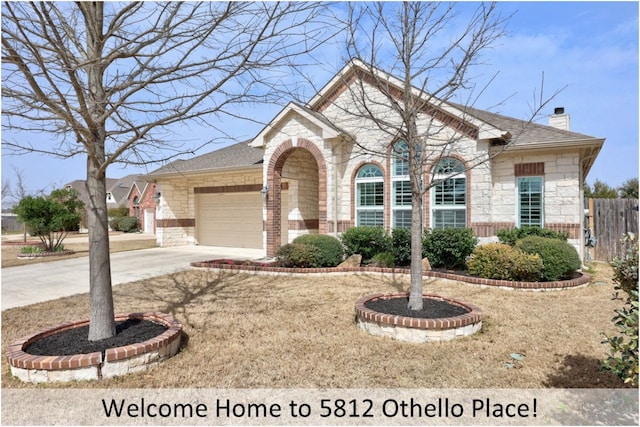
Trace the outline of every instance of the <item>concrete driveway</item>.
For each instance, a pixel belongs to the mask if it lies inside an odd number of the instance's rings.
[[[76,294],[89,292],[89,272],[88,257],[76,258],[1,269],[1,304],[2,310],[60,298]],[[218,258],[255,259],[262,257],[265,252],[255,249],[242,249],[202,246],[182,246],[178,247],[155,248],[124,252],[111,253],[112,286],[120,284],[177,272],[189,269],[191,262]]]

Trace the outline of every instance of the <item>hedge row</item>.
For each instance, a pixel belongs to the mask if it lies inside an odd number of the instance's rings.
[[[534,227],[498,231],[499,243],[477,246],[478,240],[469,228],[452,228],[425,230],[422,238],[423,246],[422,257],[428,258],[432,267],[453,270],[468,269],[470,274],[480,277],[495,279],[521,281],[553,281],[569,278],[581,265],[577,250],[567,242],[567,234]],[[411,251],[411,230],[406,228],[396,228],[390,234],[380,227],[360,226],[345,231],[339,240],[331,236],[312,234],[300,236],[291,243],[283,246],[278,253],[279,264],[288,267],[335,267],[346,257],[356,254],[362,255],[363,264],[387,267],[405,267],[410,265]]]

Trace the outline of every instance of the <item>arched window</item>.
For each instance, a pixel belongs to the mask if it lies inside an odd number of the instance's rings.
[[[392,228],[405,227],[411,227],[411,186],[409,178],[409,164],[408,166],[409,150],[405,141],[400,141],[394,145],[392,155],[392,200],[391,204],[392,212]]]
[[[432,200],[431,207],[431,224],[432,228],[447,228],[466,227],[467,209],[467,180],[463,163],[455,158],[444,158],[437,164],[433,179],[437,182],[431,189]]]
[[[359,169],[355,179],[356,183],[356,226],[384,226],[384,186],[382,169],[373,164],[366,164]]]

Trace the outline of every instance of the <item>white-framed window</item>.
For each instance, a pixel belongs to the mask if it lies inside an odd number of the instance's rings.
[[[356,185],[356,226],[384,226],[384,183],[382,170],[377,166],[373,164],[365,164],[359,169],[355,179]]]
[[[440,181],[431,188],[431,228],[462,228],[467,227],[467,180],[463,163],[455,158],[443,158],[436,166],[434,177],[434,181]]]
[[[539,176],[517,177],[517,227],[528,226],[534,226],[543,227],[544,221],[543,214],[544,210],[543,203],[543,178]]]
[[[403,141],[399,141],[394,145],[392,155],[392,174],[391,179],[392,183],[391,190],[392,228],[407,227],[411,227],[411,205],[412,203],[411,186],[409,178],[409,167],[408,162],[409,152],[407,144]]]

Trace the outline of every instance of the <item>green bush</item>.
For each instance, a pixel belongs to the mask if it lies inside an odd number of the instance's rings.
[[[126,216],[121,218],[118,224],[118,230],[125,232],[136,232],[140,230],[139,218],[135,217]]]
[[[473,234],[472,230],[467,228],[444,228],[442,229],[434,229],[430,231],[426,231],[423,241],[423,255],[428,258],[432,267],[442,267],[446,269],[464,269],[466,266],[466,260],[472,253],[477,244],[478,240]]]
[[[581,262],[578,254],[575,248],[569,243],[557,239],[535,236],[529,236],[517,241],[515,247],[526,253],[533,254],[538,254],[541,258],[544,266],[542,279],[545,281],[555,281],[570,278],[573,273],[580,268]]]
[[[320,249],[315,246],[297,243],[291,243],[283,246],[279,249],[277,256],[278,264],[284,267],[301,268],[312,268],[317,267],[318,259],[320,256]]]
[[[390,252],[383,252],[375,255],[371,260],[369,264],[370,266],[388,268],[394,267],[396,265],[395,258],[394,254]]]
[[[539,255],[535,254],[528,254],[506,244],[498,243],[490,243],[477,247],[467,262],[469,274],[483,278],[516,281],[537,281],[542,277],[543,263]]]
[[[411,232],[410,228],[401,227],[392,229],[391,237],[392,247],[391,251],[393,255],[395,265],[402,266],[409,266],[411,262]]]
[[[120,226],[119,224],[122,217],[114,217],[109,220],[109,225],[112,231],[120,231]]]
[[[355,254],[360,254],[365,263],[373,258],[377,253],[390,252],[392,247],[391,239],[382,227],[362,226],[357,226],[349,229],[342,234],[341,241],[345,248],[345,255],[348,256]]]
[[[501,243],[503,243],[515,246],[517,241],[531,235],[536,236],[558,239],[566,242],[568,238],[568,233],[555,231],[535,226],[522,226],[524,227],[509,229],[504,229],[497,232],[497,236]]]
[[[60,246],[69,231],[77,230],[80,222],[81,216],[80,212],[83,205],[76,190],[53,190],[49,197],[36,197],[28,196],[20,200],[14,211],[17,215],[18,220],[26,225],[31,235],[37,236],[43,244],[45,251],[53,251]]]
[[[129,216],[129,208],[127,207],[120,207],[118,208],[112,208],[108,209],[108,217],[111,218],[119,218]]]
[[[334,267],[341,263],[344,257],[344,249],[340,241],[334,237],[328,235],[312,234],[307,234],[296,237],[293,242],[295,244],[304,244],[316,247],[319,249],[317,263],[316,267]]]
[[[627,235],[623,240],[625,247],[624,254],[613,261],[615,287],[616,293],[613,299],[620,299],[617,294],[621,290],[627,294],[624,306],[620,309],[615,310],[616,315],[611,320],[618,329],[621,335],[615,336],[606,335],[603,343],[611,345],[609,356],[603,363],[603,368],[615,373],[625,383],[637,387],[639,371],[638,356],[638,337],[639,333],[638,314],[638,241],[634,235]]]

